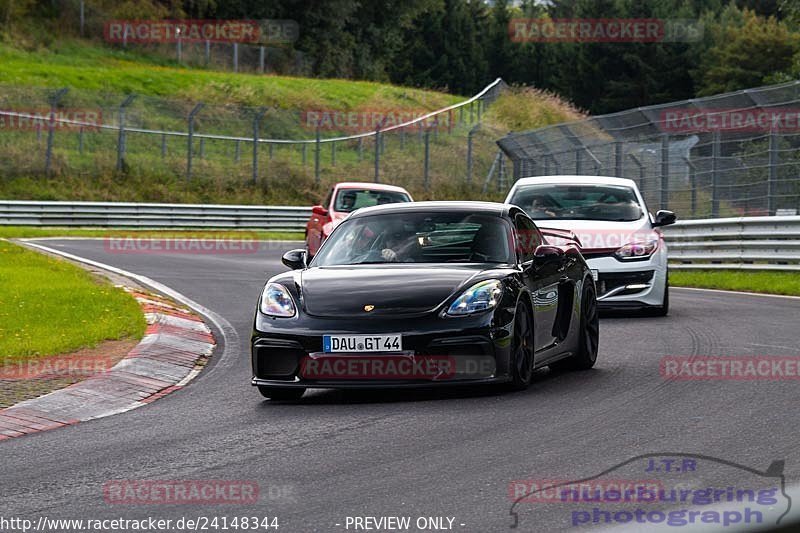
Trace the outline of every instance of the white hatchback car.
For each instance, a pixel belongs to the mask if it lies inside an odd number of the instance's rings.
[[[658,227],[674,223],[677,217],[670,211],[660,211],[652,217],[637,186],[633,180],[612,177],[567,175],[531,177],[518,180],[510,191],[505,201],[523,208],[541,229],[549,228],[572,231],[580,242],[582,253],[593,272],[597,285],[598,303],[603,309],[643,311],[647,314],[666,316],[669,308],[669,294],[667,246]],[[548,236],[551,241],[558,237]]]

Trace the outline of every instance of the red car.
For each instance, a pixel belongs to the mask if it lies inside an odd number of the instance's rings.
[[[343,182],[334,185],[331,189],[322,205],[316,205],[312,207],[312,215],[306,226],[306,247],[309,258],[314,256],[321,245],[337,225],[353,211],[362,207],[394,203],[409,202],[413,201],[407,190],[401,187],[383,184],[350,182]]]

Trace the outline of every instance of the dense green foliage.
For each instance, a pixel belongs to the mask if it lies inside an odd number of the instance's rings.
[[[800,71],[800,11],[795,0],[553,0],[548,2],[499,0],[277,0],[265,3],[259,0],[126,0],[85,0],[91,23],[86,37],[101,39],[102,21],[114,18],[291,19],[299,23],[300,37],[292,46],[307,58],[312,76],[371,80],[447,90],[459,94],[472,94],[494,77],[502,76],[506,81],[551,90],[596,114],[797,78]],[[692,42],[634,43],[516,43],[509,38],[509,20],[520,17],[549,18],[649,18],[694,20],[702,23],[703,37]],[[49,0],[0,0],[0,30],[5,37],[37,48],[60,37],[77,34],[77,2],[53,2]]]

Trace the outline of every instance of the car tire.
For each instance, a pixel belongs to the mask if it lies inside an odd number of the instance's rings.
[[[301,398],[305,392],[306,388],[290,388],[262,385],[258,385],[258,389],[262,396],[268,399],[275,400],[297,400]]]
[[[530,384],[533,372],[534,362],[534,345],[532,316],[527,305],[520,301],[517,306],[515,313],[510,356],[509,361],[511,380],[509,387],[512,390],[519,391],[527,389]]]
[[[655,306],[650,308],[645,311],[646,316],[662,317],[667,315],[669,311],[669,282],[668,277],[664,288],[664,294],[661,306]]]
[[[596,361],[599,343],[599,317],[595,286],[587,279],[584,283],[581,299],[581,310],[578,348],[575,354],[565,359],[560,360],[550,365],[551,369],[556,371],[587,370],[593,367]]]

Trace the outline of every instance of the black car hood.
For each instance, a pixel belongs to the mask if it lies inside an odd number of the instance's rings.
[[[437,307],[457,289],[483,271],[495,265],[413,265],[349,266],[311,268],[303,271],[299,277],[303,305],[307,314],[326,317],[366,316],[365,306],[375,306],[368,314],[372,316],[382,316],[396,314],[415,314],[428,312]]]

